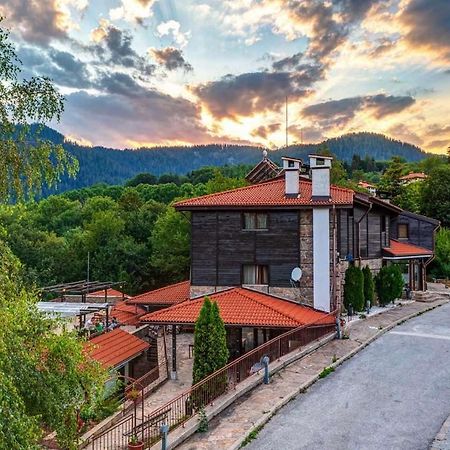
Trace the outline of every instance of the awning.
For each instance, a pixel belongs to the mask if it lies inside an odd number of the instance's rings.
[[[108,303],[92,303],[70,302],[60,302],[38,302],[37,305],[38,310],[47,314],[55,316],[66,317],[73,317],[97,312],[108,309],[109,305]]]
[[[402,242],[397,240],[391,239],[389,247],[383,248],[383,258],[388,260],[393,259],[406,259],[429,258],[433,255],[433,251],[407,242]]]
[[[85,348],[90,356],[106,367],[117,367],[126,362],[136,357],[145,350],[149,348],[149,343],[119,328],[104,333],[91,339],[85,343]]]
[[[227,326],[232,326],[266,328],[295,328],[302,325],[316,323],[321,324],[334,324],[334,318],[329,316],[325,313],[306,306],[300,305],[292,301],[285,300],[260,292],[244,288],[233,288],[209,295],[210,300],[218,303],[221,317]],[[189,300],[162,310],[147,314],[140,318],[142,322],[157,324],[182,324],[191,325],[195,324],[204,301],[204,296],[193,300]]]

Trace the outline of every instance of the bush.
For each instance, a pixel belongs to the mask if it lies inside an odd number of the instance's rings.
[[[365,266],[362,271],[363,272],[364,282],[364,297],[366,304],[368,301],[371,306],[373,304],[374,296],[374,282],[371,271],[370,270],[368,266]]]
[[[345,277],[344,294],[344,304],[347,310],[351,304],[354,310],[355,311],[362,311],[365,305],[364,296],[364,277],[361,269],[351,264],[346,271]]]
[[[404,284],[403,277],[400,268],[396,264],[389,266],[384,266],[380,271],[375,278],[375,285],[379,301],[381,305],[385,305],[401,297]]]

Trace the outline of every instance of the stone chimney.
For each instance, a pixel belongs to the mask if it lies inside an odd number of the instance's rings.
[[[303,162],[299,159],[287,157],[282,157],[284,173],[285,175],[285,193],[286,197],[295,198],[299,196],[299,181],[300,167]]]
[[[312,185],[312,198],[319,200],[329,200],[330,196],[330,173],[332,161],[333,158],[331,157],[316,155],[310,155],[309,154]]]

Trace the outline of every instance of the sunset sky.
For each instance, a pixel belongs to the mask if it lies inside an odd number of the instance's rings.
[[[66,97],[65,114],[55,128],[82,143],[122,148],[171,144],[222,142],[257,143],[273,148],[285,144],[285,97],[289,98],[289,142],[316,142],[352,131],[374,131],[416,144],[428,151],[444,153],[450,144],[450,0],[286,0],[3,0],[0,5],[0,15],[7,17],[1,25],[9,28],[24,66],[24,76],[43,75],[51,77]]]

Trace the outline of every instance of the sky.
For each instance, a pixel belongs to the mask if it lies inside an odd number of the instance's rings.
[[[450,143],[450,0],[73,0],[1,0],[0,15],[6,18],[0,25],[9,29],[23,67],[23,77],[46,76],[51,78],[66,98],[64,115],[54,127],[71,139],[86,145],[100,145],[117,148],[138,148],[144,146],[202,144],[214,142],[249,143],[275,148],[286,145],[286,99],[289,144],[315,142],[352,132],[367,131],[380,133],[418,145],[427,151],[445,153]]]

